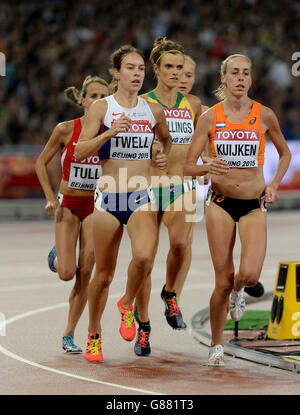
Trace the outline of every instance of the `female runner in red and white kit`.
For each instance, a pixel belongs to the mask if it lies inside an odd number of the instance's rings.
[[[102,339],[101,320],[108,297],[109,287],[114,275],[118,253],[124,226],[126,224],[131,243],[132,257],[128,269],[125,295],[118,302],[118,308],[121,314],[120,334],[126,341],[133,341],[136,332],[132,305],[137,292],[150,271],[157,234],[157,215],[156,206],[152,208],[152,192],[150,187],[150,171],[154,130],[158,132],[163,149],[156,157],[157,167],[164,169],[167,163],[167,155],[171,146],[171,140],[163,110],[159,105],[149,103],[137,95],[142,86],[145,74],[145,64],[142,52],[129,45],[124,45],[112,54],[113,74],[117,84],[117,91],[112,95],[96,102],[92,105],[75,151],[76,158],[80,160],[85,158],[97,151],[101,160],[103,173],[95,192],[95,210],[93,216],[93,235],[95,251],[96,267],[88,292],[89,312],[88,340],[85,358],[89,361],[102,362],[103,358],[101,344]]]
[[[65,281],[71,281],[76,274],[76,280],[69,298],[69,310],[67,326],[63,334],[62,347],[67,353],[82,353],[81,349],[75,345],[73,340],[75,328],[87,302],[87,294],[89,281],[94,264],[93,242],[91,236],[91,214],[94,209],[94,191],[96,183],[102,171],[97,153],[79,162],[74,158],[74,151],[89,108],[94,101],[109,95],[108,83],[98,76],[88,76],[84,81],[80,92],[74,87],[70,87],[65,90],[65,95],[84,109],[84,115],[76,119],[59,123],[54,129],[44,149],[38,158],[36,164],[36,172],[47,200],[45,210],[49,216],[55,216],[55,237],[56,243],[48,257],[49,267],[53,272],[57,272],[60,278]],[[61,148],[62,179],[59,188],[59,194],[57,198],[52,188],[47,170],[47,165]],[[79,253],[78,260],[76,260],[76,247],[79,239]]]
[[[215,273],[215,287],[210,300],[210,318],[212,337],[208,365],[213,366],[224,366],[223,333],[230,302],[230,315],[233,320],[239,321],[245,309],[244,286],[255,286],[260,276],[265,256],[267,235],[265,202],[272,204],[278,200],[277,189],[290,163],[291,154],[281,131],[277,118],[272,110],[253,100],[247,95],[251,84],[251,60],[243,55],[236,54],[228,57],[221,64],[221,85],[216,94],[221,101],[203,114],[199,119],[184,168],[184,174],[194,177],[211,173],[211,186],[206,203],[206,225],[209,245]],[[263,172],[265,141],[265,133],[276,147],[279,157],[277,170],[271,182],[266,187]],[[236,235],[237,226],[241,243],[240,265],[237,273],[234,269],[233,252]],[[213,159],[200,166],[196,165],[199,156],[205,148],[209,140]]]

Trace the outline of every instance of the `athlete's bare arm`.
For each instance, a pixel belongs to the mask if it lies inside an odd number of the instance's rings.
[[[271,182],[266,188],[265,192],[266,196],[266,202],[271,204],[275,203],[278,199],[277,189],[289,166],[291,158],[291,153],[289,149],[285,139],[281,131],[279,123],[277,118],[273,111],[269,107],[262,106],[261,115],[262,125],[264,128],[266,133],[275,146],[279,156],[279,160],[277,169],[275,174]]]
[[[201,100],[196,96],[191,94],[187,94],[186,97],[191,105],[195,116],[194,119],[194,126],[196,126],[199,118],[201,116],[202,112],[202,107]]]
[[[74,124],[73,120],[60,123],[55,127],[49,139],[42,152],[37,159],[35,166],[36,173],[46,198],[47,202],[45,209],[46,213],[50,216],[54,215],[59,206],[59,203],[53,190],[51,184],[48,173],[47,166],[59,149],[66,147],[68,143],[72,136]]]
[[[107,102],[103,98],[94,102],[91,106],[86,117],[86,119],[77,143],[74,153],[76,159],[80,161],[90,156],[100,149],[109,139],[115,136],[120,132],[125,132],[129,130],[131,122],[131,120],[123,114],[115,121],[111,128],[103,133],[98,135],[100,127],[104,119],[107,108]]]
[[[163,169],[167,169],[167,163],[168,159],[167,157],[171,149],[172,143],[172,139],[170,134],[168,128],[165,116],[163,109],[160,105],[156,103],[148,102],[150,108],[156,120],[156,124],[155,128],[156,132],[156,137],[159,143],[159,148],[156,154],[155,160],[157,168]]]
[[[218,175],[226,174],[229,170],[227,163],[219,160],[212,159],[208,162],[202,165],[198,165],[196,164],[199,157],[205,149],[207,142],[209,138],[209,134],[212,128],[213,124],[214,115],[213,111],[208,111],[199,118],[187,155],[185,164],[183,170],[184,176],[190,176],[194,178],[198,176],[202,176],[208,173]]]

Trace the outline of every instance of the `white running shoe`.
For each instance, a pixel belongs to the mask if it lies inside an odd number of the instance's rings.
[[[207,365],[210,366],[224,366],[224,349],[222,345],[221,344],[217,344],[217,345],[210,347],[209,356]]]
[[[242,317],[245,311],[246,305],[244,297],[244,288],[243,288],[239,291],[234,291],[233,289],[230,295],[230,315],[233,321],[239,321]]]

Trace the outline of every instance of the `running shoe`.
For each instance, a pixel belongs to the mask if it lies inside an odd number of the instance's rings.
[[[50,252],[48,256],[48,265],[51,271],[53,272],[57,272],[57,271],[54,265],[54,261],[57,254],[56,253],[56,247],[54,244],[54,246]]]
[[[173,329],[177,329],[178,330],[186,328],[186,324],[184,323],[181,311],[177,304],[176,293],[174,292],[167,292],[165,289],[165,284],[161,292],[161,297],[165,305],[165,316],[168,323]]]
[[[264,295],[264,287],[259,281],[255,286],[245,287],[244,290],[247,294],[253,297],[257,297],[256,298],[260,297]]]
[[[149,329],[143,328],[140,327],[137,332],[137,339],[134,348],[135,354],[138,356],[146,356],[150,355],[151,351],[150,343],[149,340],[151,329],[150,325],[149,324]]]
[[[101,335],[100,337],[98,333],[94,335],[88,335],[88,340],[85,355],[86,359],[91,362],[103,362],[104,359],[103,359],[101,343]]]
[[[224,366],[224,349],[222,345],[221,344],[217,344],[217,345],[210,347],[209,356],[207,365],[210,366]]]
[[[119,310],[121,314],[121,318],[120,333],[123,338],[127,341],[132,341],[134,338],[136,333],[136,329],[133,312],[133,306],[124,307],[122,303],[124,296],[118,301],[117,305]]]
[[[230,295],[230,315],[233,321],[240,321],[244,313],[246,306],[245,300],[244,297],[244,288],[243,288],[239,291],[234,291],[233,289]]]
[[[62,348],[68,353],[77,354],[82,353],[82,349],[75,345],[73,339],[73,335],[69,334],[65,336],[63,336],[62,341]]]

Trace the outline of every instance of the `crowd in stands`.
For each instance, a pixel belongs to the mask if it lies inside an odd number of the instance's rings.
[[[268,0],[212,0],[208,2],[196,0],[128,0],[124,1],[98,0],[67,2],[57,0],[29,1],[3,0],[0,4],[0,51],[6,56],[6,76],[0,78],[0,145],[26,143],[44,145],[57,122],[80,116],[80,109],[65,98],[63,90],[72,85],[79,87],[87,74],[99,75],[110,82],[110,54],[122,44],[129,43],[143,50],[147,59],[155,38],[159,36],[165,36],[184,45],[188,54],[197,62],[196,81],[192,92],[199,97],[205,105],[213,105],[217,102],[213,92],[220,84],[219,71],[221,61],[231,53],[244,53],[253,60],[253,85],[249,95],[273,109],[278,117],[283,131],[287,140],[300,140],[300,76],[293,76],[291,69],[293,64],[292,55],[299,49],[300,29],[300,3],[293,0],[272,1]],[[142,92],[150,90],[155,84],[154,74],[149,61],[146,68],[146,77]]]

